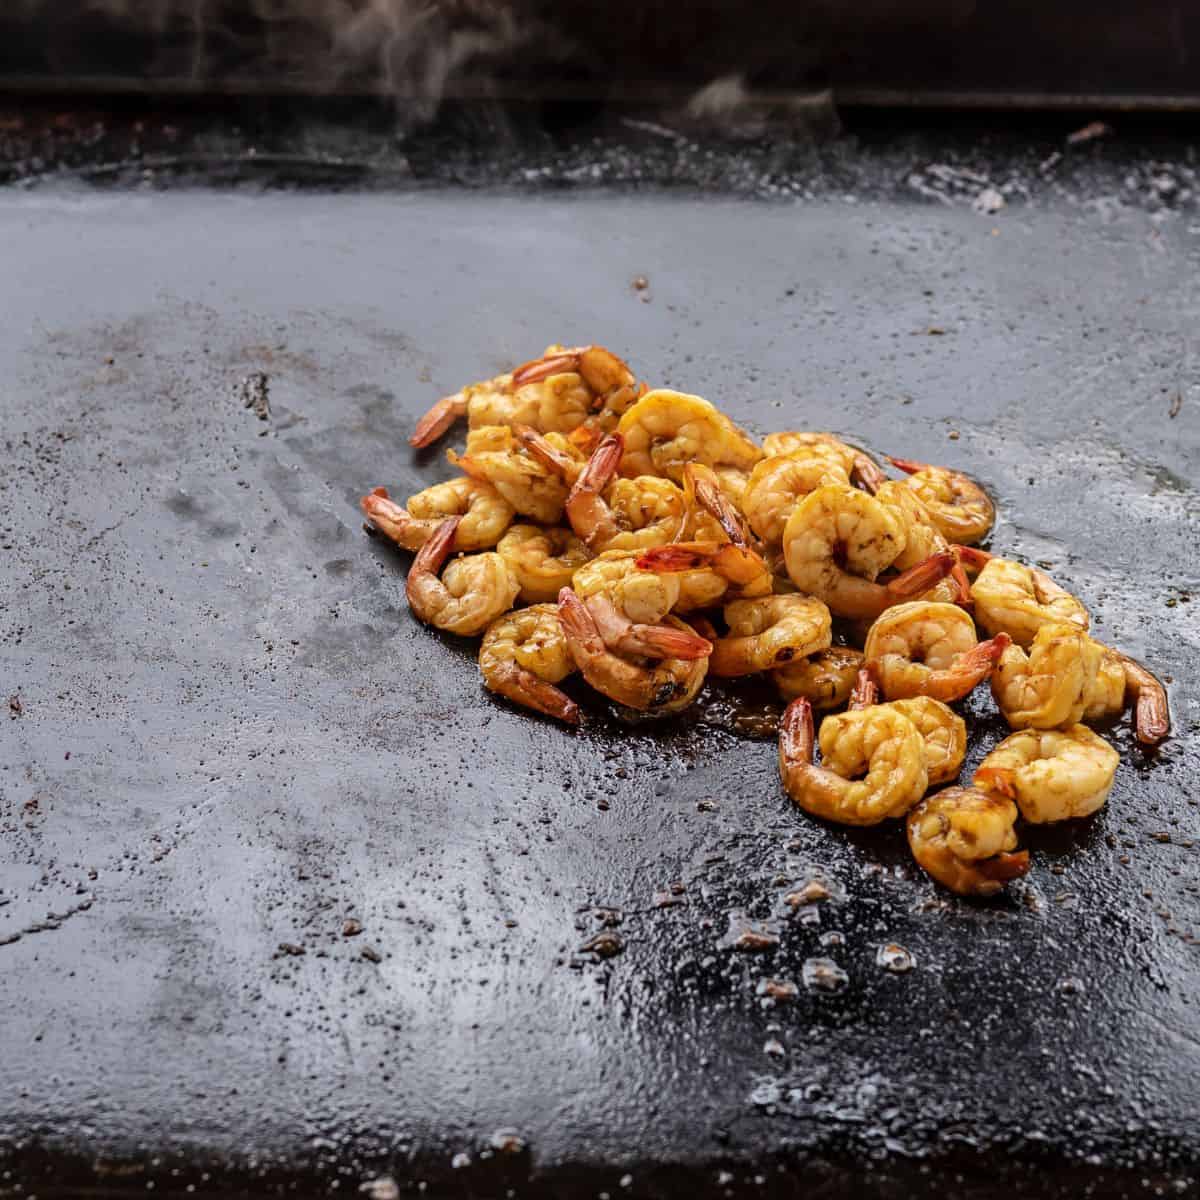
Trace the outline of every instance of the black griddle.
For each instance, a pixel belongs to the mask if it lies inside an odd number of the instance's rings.
[[[891,157],[845,149],[798,172],[772,158],[774,204],[699,194],[695,180],[758,153],[672,149],[696,173],[684,191],[579,190],[580,172],[473,193],[441,184],[340,194],[184,187],[159,192],[153,164],[104,191],[67,178],[0,192],[0,496],[0,701],[0,946],[0,1195],[364,1195],[1025,1197],[1195,1195],[1200,1164],[1200,790],[1196,786],[1199,397],[1200,247],[1194,203],[1152,180],[1195,178],[1185,148],[1056,176],[1037,145],[991,163],[992,179],[1024,181],[1001,212],[976,212],[966,158],[928,146]],[[600,709],[574,734],[486,696],[468,644],[418,626],[401,595],[407,557],[364,535],[356,499],[376,483],[404,495],[450,473],[439,451],[415,456],[404,442],[418,413],[439,393],[527,358],[549,341],[608,343],[654,383],[701,391],[750,428],[829,427],[875,448],[970,469],[999,501],[993,548],[1041,565],[1089,603],[1098,635],[1141,657],[1169,680],[1176,735],[1153,759],[1136,750],[1125,722],[1111,732],[1123,755],[1112,800],[1095,819],[1028,833],[1035,867],[1003,900],[977,905],[949,897],[911,867],[900,831],[832,829],[795,813],[778,787],[773,744],[721,693],[678,720],[628,729]],[[764,980],[796,981],[810,957],[833,958],[850,977],[844,991],[770,1003]],[[984,692],[966,705],[974,736],[967,771],[1003,734]],[[817,875],[835,892],[810,923],[782,905],[784,893]],[[752,956],[728,945],[747,922],[777,931],[778,949]],[[911,951],[916,968],[896,975],[876,962],[886,942]],[[246,378],[264,375],[270,416],[243,406]],[[613,958],[582,949],[601,931],[619,940]],[[593,147],[600,181],[620,157]]]

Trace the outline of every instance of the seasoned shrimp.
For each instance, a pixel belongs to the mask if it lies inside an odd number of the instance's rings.
[[[711,467],[720,464],[748,471],[762,455],[755,443],[712,404],[697,396],[657,388],[647,394],[623,414],[617,430],[625,440],[625,452],[620,472],[627,476],[662,475],[680,484],[686,463],[695,462]]]
[[[709,657],[714,649],[712,643],[681,623],[671,624],[666,620],[651,624],[634,622],[621,612],[607,595],[600,593],[589,597],[584,601],[601,636],[610,650],[629,656],[641,656],[646,658],[692,660]]]
[[[906,483],[923,501],[938,529],[948,541],[965,545],[975,544],[988,535],[995,521],[995,509],[992,500],[981,486],[963,473],[902,458],[887,456],[889,462],[909,476]]]
[[[948,552],[934,556],[886,584],[876,579],[903,552],[906,537],[902,521],[890,510],[870,496],[845,484],[820,486],[801,501],[787,521],[782,538],[787,572],[798,589],[822,599],[836,616],[872,619],[891,606],[925,592],[954,568],[955,556]]]
[[[520,587],[500,555],[491,551],[453,559],[439,578],[438,572],[454,544],[460,517],[450,517],[443,521],[418,553],[411,566],[406,583],[406,594],[413,613],[422,621],[449,632],[467,636],[481,633],[491,622],[511,608]]]
[[[517,703],[571,724],[579,724],[579,707],[555,686],[576,669],[559,624],[556,605],[543,603],[515,610],[498,618],[488,626],[481,645],[479,664],[486,688]]]
[[[958,553],[968,565],[984,564],[972,587],[976,620],[990,634],[1007,633],[1017,645],[1026,648],[1031,646],[1041,625],[1067,623],[1086,631],[1091,623],[1087,610],[1078,599],[1057,585],[1043,572],[1003,558],[993,557],[969,548],[962,548]]]
[[[1001,656],[991,679],[992,693],[1002,714],[1012,729],[1050,729],[1079,722],[1087,709],[1089,697],[1093,694],[1103,649],[1074,625],[1046,624],[1039,629],[1028,652],[1011,644]]]
[[[794,802],[812,815],[850,825],[874,825],[886,819],[901,816],[922,798],[928,784],[923,741],[911,719],[885,705],[826,717],[820,729],[820,746],[824,767],[813,764],[813,721],[811,703],[802,697],[790,702],[780,723],[779,760],[783,785]]]
[[[772,671],[771,675],[782,698],[789,701],[799,697],[807,698],[815,710],[838,708],[847,702],[855,685],[856,678],[863,662],[863,654],[849,647],[832,646],[807,658],[796,661]]]
[[[562,479],[568,486],[573,485],[586,467],[591,450],[584,450],[576,436],[577,430],[568,436],[553,433],[544,435],[526,425],[515,425],[513,429],[513,434],[526,453]],[[602,435],[597,434],[595,445],[600,442]]]
[[[912,490],[895,481],[885,480],[874,493],[876,499],[894,512],[902,521],[905,531],[905,547],[893,564],[894,570],[903,571],[916,565],[934,554],[949,551],[952,547],[936,527],[927,508]],[[963,568],[957,560],[949,576],[939,582],[927,593],[919,598],[933,601],[964,604],[971,604],[970,587]]]
[[[519,524],[510,527],[495,547],[520,585],[519,600],[532,604],[555,600],[562,587],[570,586],[576,570],[591,558],[590,550],[567,529]]]
[[[489,484],[465,476],[432,486],[410,497],[407,507],[401,507],[390,499],[386,488],[378,487],[361,499],[360,505],[364,514],[379,531],[404,549],[415,551],[421,548],[447,516],[461,516],[456,537],[456,547],[464,552],[494,547],[513,520],[515,513],[511,505]]]
[[[1103,806],[1111,790],[1119,758],[1117,751],[1087,727],[1077,724],[1061,730],[1026,730],[1010,735],[985,758],[974,774],[974,787],[1015,799],[1023,817],[1031,823],[1048,823],[1090,815]]]
[[[836,458],[796,453],[763,459],[752,469],[742,500],[741,507],[755,534],[770,546],[780,545],[786,522],[803,497],[827,483],[850,484],[849,476]]]
[[[576,571],[572,586],[578,596],[585,599],[598,594],[607,596],[618,610],[632,621],[649,624],[661,622],[676,606],[680,597],[680,576],[640,569],[637,564],[640,552],[613,550],[601,553]]]
[[[667,659],[647,664],[615,653],[607,645],[588,606],[570,589],[563,589],[558,602],[558,617],[569,649],[577,666],[590,686],[620,704],[632,709],[663,714],[678,711],[692,702],[703,683],[707,666],[706,658],[689,660]],[[681,621],[671,616],[668,621],[681,632],[693,632]]]
[[[1086,707],[1082,721],[1100,720],[1117,715],[1128,705],[1133,705],[1135,736],[1140,744],[1147,747],[1158,746],[1170,733],[1170,716],[1167,695],[1163,684],[1141,663],[1109,647],[1100,646],[1101,658],[1096,677],[1086,696]]]
[[[575,348],[550,347],[542,357],[518,367],[513,373],[513,381],[518,387],[538,382],[577,376],[591,393],[591,408],[599,412],[601,424],[606,424],[620,417],[646,390],[646,385],[640,384],[626,363],[603,346],[589,345]]]
[[[1016,804],[1003,796],[954,786],[927,797],[907,814],[907,836],[914,859],[934,880],[961,896],[989,896],[997,893],[1010,881],[1026,874],[1029,868],[1029,852],[1016,850],[1018,843],[1014,827],[1017,814]]]
[[[794,431],[785,431],[768,435],[763,442],[763,454],[767,456],[793,456],[809,460],[821,458],[838,468],[837,472],[873,493],[886,479],[878,464],[863,451],[851,446],[829,433]]]
[[[991,674],[1010,641],[1005,633],[977,645],[974,622],[962,609],[947,603],[916,601],[890,607],[872,624],[863,650],[888,700],[925,695],[946,702],[960,699]]]
[[[680,613],[707,608],[734,598],[753,598],[769,596],[773,590],[773,578],[767,565],[754,551],[730,542],[684,542],[649,549],[638,555],[636,562],[639,569],[677,580],[680,591],[675,607]]]
[[[749,479],[749,471],[741,468],[718,463],[712,469],[719,482],[721,489],[734,505],[741,509]]]
[[[735,601],[725,606],[724,617],[730,631],[714,643],[709,669],[715,676],[738,676],[771,669],[829,648],[831,641],[831,616],[827,607],[819,600],[797,595],[781,595]]]
[[[966,753],[967,739],[965,722],[944,703],[928,696],[919,695],[909,698],[890,701],[887,705],[909,718],[918,729],[924,744],[929,787],[952,781],[957,777]],[[879,692],[871,666],[864,666],[859,672],[849,703],[850,710],[866,709],[879,703]]]
[[[495,425],[472,429],[468,434],[465,454],[460,455],[451,450],[446,453],[449,461],[472,478],[488,482],[510,503],[517,513],[543,524],[556,524],[562,517],[568,488],[559,475],[528,454],[511,427]]]

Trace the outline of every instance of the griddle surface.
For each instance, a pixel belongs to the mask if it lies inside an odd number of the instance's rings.
[[[783,205],[664,197],[501,198],[452,192],[360,196],[94,192],[48,187],[0,194],[1,690],[20,707],[0,718],[0,1194],[100,1185],[106,1192],[282,1188],[348,1194],[380,1175],[435,1194],[809,1194],[989,1196],[1192,1194],[1200,1164],[1200,794],[1196,782],[1198,543],[1200,240],[1186,218],[1052,199],[985,217],[964,207],[847,199]],[[1097,633],[1169,675],[1177,735],[1151,764],[1116,730],[1123,757],[1110,805],[1095,819],[1030,836],[1035,869],[1009,900],[974,906],[946,896],[911,868],[899,829],[853,833],[802,818],[780,793],[772,743],[739,735],[719,704],[663,726],[625,730],[603,715],[573,735],[484,695],[469,644],[433,635],[410,617],[401,594],[406,557],[363,535],[357,496],[380,483],[402,496],[450,473],[439,452],[414,457],[403,439],[434,396],[535,354],[550,339],[612,345],[652,382],[701,391],[751,428],[832,427],[877,448],[972,469],[999,498],[994,547],[1042,564],[1090,604]],[[761,979],[799,979],[805,958],[831,956],[851,977],[846,991],[764,1008]],[[783,894],[815,869],[836,884],[815,925],[784,916]],[[726,948],[731,914],[779,922],[781,948],[759,957]],[[241,405],[238,382],[255,371],[269,376],[270,420]],[[616,920],[623,954],[595,961],[578,947]],[[971,765],[1003,734],[980,695]],[[917,968],[898,976],[875,964],[883,942],[909,948]],[[686,904],[654,906],[671,881],[684,882]]]

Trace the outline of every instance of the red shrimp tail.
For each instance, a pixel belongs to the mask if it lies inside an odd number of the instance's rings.
[[[576,370],[579,364],[579,357],[591,347],[580,347],[544,356],[521,365],[512,372],[512,384],[517,387],[543,380],[553,375]]]
[[[522,706],[572,725],[578,725],[581,720],[580,710],[577,704],[556,687],[515,664],[509,664],[488,686],[493,691]]]
[[[848,706],[849,710],[860,710],[875,706],[879,701],[879,688],[871,664],[865,664],[857,673],[855,685],[851,693]]]
[[[912,599],[926,592],[952,572],[957,561],[953,552],[947,550],[935,553],[893,579],[887,585],[888,592],[899,600]]]
[[[692,661],[708,658],[713,652],[712,642],[689,630],[683,630],[667,625],[633,624],[625,637],[637,652],[649,657]]]
[[[1168,737],[1170,732],[1170,720],[1169,707],[1165,691],[1160,684],[1153,688],[1144,688],[1138,693],[1134,707],[1134,721],[1135,737],[1139,744],[1145,747],[1155,747]]]
[[[956,562],[950,576],[957,586],[957,592],[955,603],[969,612],[974,612],[974,601],[970,583],[963,565],[956,553]]]
[[[787,765],[812,764],[815,738],[814,731],[813,711],[810,701],[804,697],[798,697],[788,705],[780,721],[779,749],[781,758]]]
[[[955,554],[959,563],[965,570],[978,574],[994,556],[978,547],[955,544],[951,548]]]
[[[461,392],[440,399],[419,419],[409,440],[409,444],[415,448],[425,448],[437,441],[454,424],[461,412],[463,403]]]
[[[1024,876],[1030,868],[1030,859],[1027,849],[1016,852],[1004,852],[987,859],[981,860],[974,864],[979,873],[986,878],[995,882],[1006,883]]]
[[[624,437],[617,432],[605,437],[593,452],[571,491],[568,502],[582,492],[600,493],[605,489],[617,474],[624,452]]]
[[[1012,769],[1001,767],[990,767],[983,765],[976,772],[974,778],[974,785],[984,790],[997,792],[1010,799],[1015,799],[1017,794],[1014,775]]]
[[[667,573],[683,572],[708,567],[721,550],[721,546],[712,543],[692,542],[671,544],[649,548],[637,557],[634,565],[640,570]]]
[[[888,479],[876,462],[864,453],[855,453],[852,475],[855,483],[862,489],[873,495],[877,493],[879,489]]]
[[[882,456],[893,466],[906,474],[914,474],[920,471],[928,469],[929,464],[915,460],[887,455]]]

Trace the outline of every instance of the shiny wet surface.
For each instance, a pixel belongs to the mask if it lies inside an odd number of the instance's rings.
[[[1196,384],[1200,238],[1185,217],[1053,202],[985,216],[964,207],[840,200],[785,206],[661,197],[500,198],[468,195],[135,195],[43,189],[0,194],[2,424],[0,676],[16,702],[0,723],[0,1195],[89,1182],[120,1191],[294,1187],[313,1194],[391,1176],[402,1193],[696,1194],[1075,1195],[1188,1194],[1200,1165],[1200,791],[1197,787],[1200,393]],[[357,496],[378,483],[402,496],[450,473],[440,451],[414,456],[403,439],[437,394],[531,356],[550,340],[605,342],[654,382],[701,391],[750,428],[831,427],[873,448],[972,469],[999,500],[993,547],[1041,565],[1090,605],[1096,632],[1169,676],[1176,735],[1152,761],[1135,750],[1125,721],[1111,733],[1123,755],[1110,805],[1094,819],[1029,835],[1035,867],[1006,900],[971,905],[942,893],[911,865],[901,831],[831,829],[794,812],[779,788],[773,743],[722,693],[676,720],[630,728],[602,711],[572,734],[484,695],[470,644],[419,627],[402,601],[405,555],[363,535]],[[972,766],[1004,733],[984,690],[968,701]],[[244,379],[264,373],[270,400],[246,408]],[[788,901],[817,880],[828,899]]]

